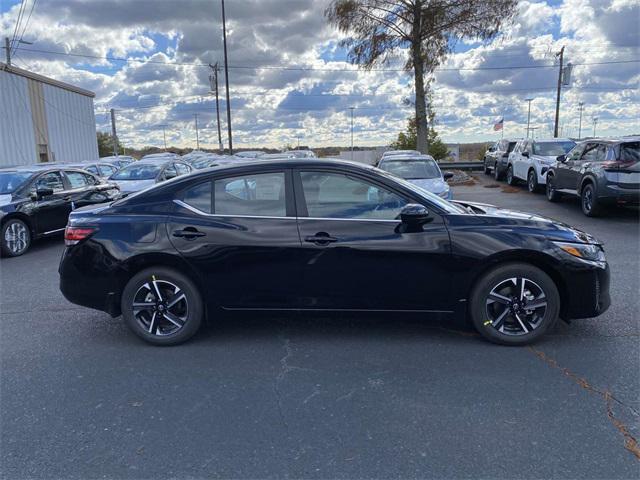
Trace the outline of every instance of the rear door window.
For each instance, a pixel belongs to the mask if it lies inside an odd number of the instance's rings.
[[[109,165],[100,165],[99,167],[101,176],[109,176],[116,172],[118,170],[114,167]]]
[[[62,178],[60,172],[50,172],[42,175],[37,179],[34,185],[33,191],[44,188],[51,188],[55,192],[59,192],[64,190],[64,186]]]
[[[257,174],[220,179],[216,179],[214,183],[214,213],[220,215],[274,216],[282,217],[286,215],[285,176],[284,172]]]
[[[69,182],[71,189],[83,188],[89,185],[93,185],[94,183],[87,175],[81,172],[73,171],[65,171],[65,174]]]

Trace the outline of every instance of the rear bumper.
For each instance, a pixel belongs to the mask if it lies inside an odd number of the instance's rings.
[[[620,185],[612,184],[606,184],[598,193],[598,197],[602,200],[617,204],[640,205],[640,188],[635,188],[621,187]]]

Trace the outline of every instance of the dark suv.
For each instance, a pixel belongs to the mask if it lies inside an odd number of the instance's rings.
[[[484,173],[489,174],[493,171],[494,178],[499,181],[506,171],[508,162],[509,153],[513,150],[516,145],[518,140],[502,139],[486,151],[484,158]]]
[[[564,194],[580,196],[583,213],[588,216],[598,216],[605,205],[640,205],[640,137],[635,136],[616,139],[594,139],[581,142],[567,154],[557,157],[557,163],[549,169],[547,176],[546,192],[549,201],[559,201]]]

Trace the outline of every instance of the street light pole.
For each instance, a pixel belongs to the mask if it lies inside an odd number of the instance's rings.
[[[218,73],[219,67],[217,61],[215,65],[208,64],[213,71],[213,73],[210,77],[210,82],[212,90],[215,95],[216,109],[216,117],[218,137],[218,141],[220,153],[223,153],[224,148],[222,143],[221,134],[220,118],[219,109],[219,100],[218,77]]]
[[[528,111],[527,126],[526,137],[529,138],[530,124],[531,104],[531,103],[533,100],[533,98],[528,98],[524,100],[528,102]]]
[[[593,117],[593,137],[596,137],[596,129],[598,121],[598,117]]]
[[[563,59],[564,51],[565,47],[563,46],[559,52],[555,55],[559,58],[559,69],[557,89],[556,107],[555,114],[554,139],[558,137],[560,104],[562,81],[563,63]]]
[[[194,114],[195,120],[196,139],[196,150],[199,150],[199,139],[198,120],[198,113]]]
[[[581,139],[581,134],[582,116],[584,106],[584,102],[579,102],[579,130],[578,139]]]
[[[222,12],[223,34],[224,64],[225,62],[225,76],[226,98],[227,121],[228,131],[229,155],[233,155],[232,133],[231,120],[231,111],[230,102],[229,85],[228,62],[227,48],[226,29],[225,2],[221,0]]]

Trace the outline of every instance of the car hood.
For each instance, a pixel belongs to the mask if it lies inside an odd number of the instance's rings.
[[[597,244],[602,245],[601,241],[592,235],[560,221],[540,215],[502,208],[489,204],[456,200],[452,202],[456,204],[471,208],[475,213],[474,218],[479,222],[494,226],[516,227],[528,230],[530,234],[537,234],[545,237],[550,240],[579,243]]]
[[[116,183],[120,189],[124,193],[129,193],[136,192],[151,186],[156,183],[155,179],[150,179],[148,180],[109,180],[112,182]]]
[[[555,163],[557,159],[557,156],[548,156],[536,155],[532,155],[532,159],[538,160],[539,162],[549,164]]]
[[[408,179],[409,182],[429,192],[437,194],[447,190],[448,185],[446,183],[442,178],[430,178],[428,179]]]
[[[0,207],[10,204],[12,201],[12,195],[10,194],[0,194]]]

